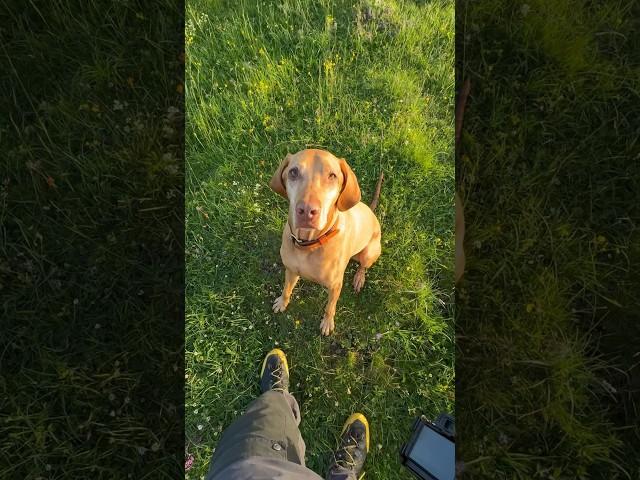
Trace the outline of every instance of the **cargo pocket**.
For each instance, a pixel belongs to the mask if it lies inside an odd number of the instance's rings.
[[[224,451],[216,451],[214,457],[209,475],[210,477],[221,471],[229,465],[238,461],[253,457],[260,457],[275,458],[287,461],[288,459],[287,451],[288,445],[284,440],[274,440],[258,435],[253,435],[249,434],[228,443]]]
[[[282,440],[274,440],[258,435],[250,435],[245,437],[238,442],[237,447],[242,453],[242,458],[258,456],[263,457],[270,457],[287,460],[287,443]]]

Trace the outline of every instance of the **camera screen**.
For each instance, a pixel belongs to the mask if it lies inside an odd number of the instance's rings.
[[[409,455],[412,460],[423,468],[438,480],[453,480],[455,477],[455,443],[430,428],[425,426],[421,431]]]

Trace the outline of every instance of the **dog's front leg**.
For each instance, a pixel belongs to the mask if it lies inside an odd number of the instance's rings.
[[[285,269],[285,280],[282,295],[275,300],[272,307],[274,312],[276,313],[285,311],[289,303],[292,292],[294,288],[300,277],[289,269]]]
[[[320,327],[322,335],[328,336],[332,333],[335,327],[334,319],[337,302],[341,292],[342,286],[342,280],[337,284],[335,284],[328,288],[328,299],[323,319],[322,319]]]

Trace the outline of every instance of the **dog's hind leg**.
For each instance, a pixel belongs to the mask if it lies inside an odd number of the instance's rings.
[[[354,259],[358,261],[360,265],[354,276],[353,285],[355,292],[359,293],[364,285],[365,281],[366,270],[372,266],[374,262],[378,259],[381,253],[381,247],[380,234],[379,232],[373,236],[373,237],[369,243],[364,249],[354,256]]]

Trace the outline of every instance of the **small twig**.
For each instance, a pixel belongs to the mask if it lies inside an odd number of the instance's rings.
[[[377,206],[384,177],[383,172],[381,172],[379,177],[370,207],[372,211],[375,211],[376,206]]]

